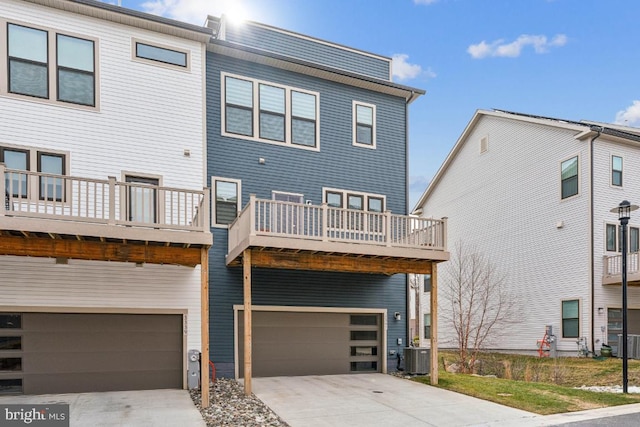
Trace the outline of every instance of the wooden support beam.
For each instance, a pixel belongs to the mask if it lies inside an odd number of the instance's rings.
[[[210,398],[209,391],[210,387],[209,376],[209,290],[209,269],[208,254],[209,252],[206,246],[201,249],[201,260],[200,264],[201,272],[201,407],[208,408],[210,404]]]
[[[428,260],[412,260],[388,258],[384,259],[376,258],[377,259],[355,257],[340,255],[332,255],[270,251],[256,251],[252,253],[251,265],[255,267],[301,270],[310,270],[383,274],[390,275],[400,273],[430,274],[432,261]]]
[[[251,249],[246,249],[243,253],[244,287],[244,385],[245,395],[250,396],[252,392],[252,328],[251,287],[251,268],[252,256]]]
[[[200,248],[185,249],[177,247],[151,246],[111,242],[105,242],[55,239],[46,238],[7,236],[0,236],[0,255],[5,255],[64,258],[90,260],[126,262],[181,265],[194,267],[201,262]]]
[[[431,385],[437,385],[438,383],[438,319],[437,291],[438,287],[437,282],[437,263],[432,263],[430,302],[431,330],[431,355],[430,378]]]

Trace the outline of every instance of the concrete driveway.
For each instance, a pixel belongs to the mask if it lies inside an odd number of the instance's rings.
[[[205,427],[205,423],[186,390],[147,390],[143,391],[130,391],[66,394],[0,396],[0,405],[17,404],[43,404],[66,403],[70,405],[70,427],[77,427],[93,426],[98,427],[114,426],[149,427],[163,426]]]
[[[424,385],[385,374],[360,374],[354,375],[253,378],[253,393],[292,427],[339,426],[352,427],[391,426],[436,426],[509,425],[539,421],[539,416],[534,414],[437,388]]]

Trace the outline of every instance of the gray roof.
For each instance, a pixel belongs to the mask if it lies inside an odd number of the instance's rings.
[[[179,21],[151,14],[138,11],[115,5],[94,0],[66,0],[67,2],[74,3],[97,8],[117,13],[167,25],[190,31],[199,32],[205,34],[210,34],[213,32],[209,28]]]

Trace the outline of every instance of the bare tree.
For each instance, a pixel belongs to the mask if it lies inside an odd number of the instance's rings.
[[[466,246],[460,241],[455,248],[442,281],[442,289],[444,300],[451,305],[449,310],[443,310],[442,319],[450,322],[455,332],[460,364],[463,372],[471,372],[478,356],[479,351],[492,342],[508,324],[515,322],[517,311],[516,301],[508,291],[505,276],[499,272],[486,256],[473,247]]]

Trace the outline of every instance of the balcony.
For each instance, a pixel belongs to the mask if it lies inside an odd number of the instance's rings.
[[[212,242],[208,219],[209,194],[208,190],[190,190],[118,181],[113,177],[103,180],[7,169],[0,163],[0,194],[4,194],[4,202],[0,206],[0,255],[46,256],[91,259],[197,265],[200,261],[200,248],[210,246]],[[190,257],[184,249],[197,249]],[[81,246],[74,242],[85,242]]]
[[[620,253],[619,255],[609,256],[603,256],[603,272],[602,285],[621,285],[622,281],[622,257]],[[633,253],[629,253],[627,259],[627,282],[629,286],[640,286],[640,253],[635,252]]]
[[[238,266],[246,249],[252,249],[251,266],[309,270],[344,271],[390,274],[411,272],[416,273],[431,273],[431,262],[447,261],[449,257],[446,246],[446,220],[421,218],[404,215],[396,215],[389,212],[379,213],[330,207],[326,203],[320,206],[259,199],[252,195],[249,202],[229,228],[229,249],[226,262],[229,266]]]

